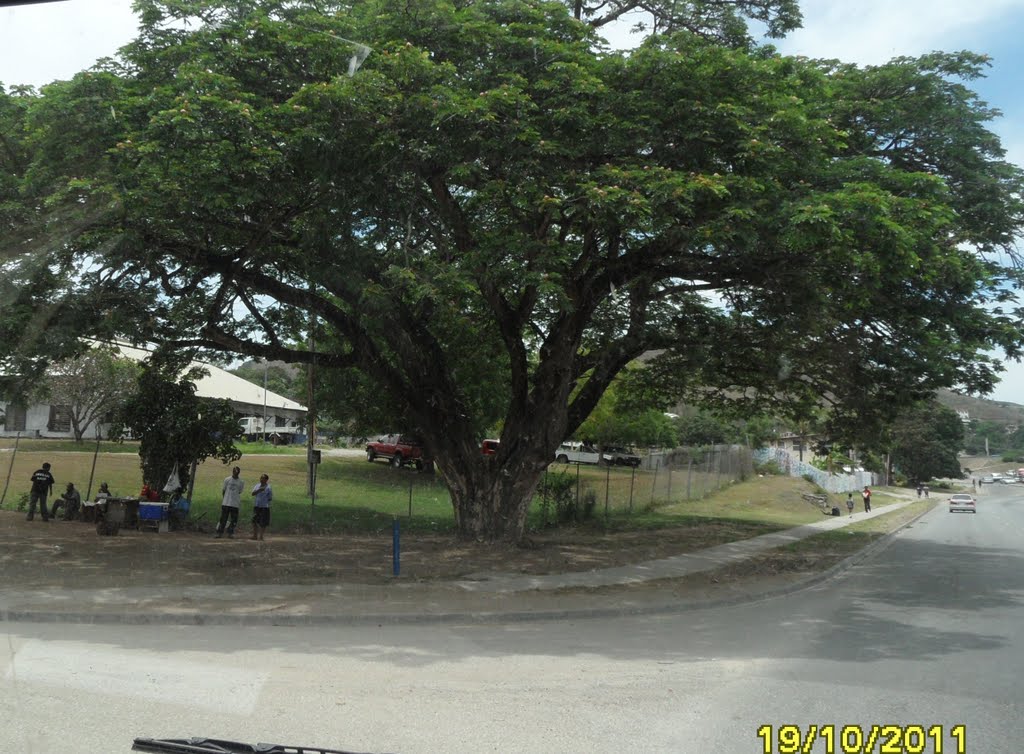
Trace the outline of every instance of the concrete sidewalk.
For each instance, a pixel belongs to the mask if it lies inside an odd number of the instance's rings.
[[[877,507],[871,512],[823,519],[815,523],[668,558],[614,568],[538,576],[532,575],[487,573],[449,582],[414,582],[397,578],[383,585],[352,584],[226,585],[143,587],[80,590],[52,588],[30,590],[0,589],[0,620],[90,623],[170,624],[357,625],[395,623],[486,622],[670,612],[693,607],[736,603],[800,588],[831,574],[832,570],[810,579],[782,579],[772,584],[769,593],[723,588],[708,596],[676,595],[670,587],[660,588],[650,582],[675,579],[724,567],[807,537],[896,511],[910,504],[909,500]],[[852,558],[866,558],[878,543]]]

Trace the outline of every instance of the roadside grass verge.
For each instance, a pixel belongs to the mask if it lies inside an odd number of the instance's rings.
[[[821,571],[829,568],[895,530],[939,504],[939,499],[929,498],[914,502],[900,509],[832,531],[823,532],[775,549],[751,559],[750,564],[739,564],[737,569],[748,572],[775,573],[799,571]]]

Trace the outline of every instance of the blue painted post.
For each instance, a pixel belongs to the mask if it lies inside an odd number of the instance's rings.
[[[400,575],[400,525],[398,517],[396,515],[393,520],[393,575],[397,577]]]

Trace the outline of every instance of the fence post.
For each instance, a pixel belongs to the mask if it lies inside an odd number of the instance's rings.
[[[689,454],[688,462],[687,475],[686,498],[688,500],[692,500],[691,490],[692,476],[693,459],[692,454]]]
[[[672,502],[672,492],[673,470],[670,464],[668,467],[668,479],[667,488],[666,501],[671,504]]]
[[[632,514],[633,508],[633,496],[635,479],[636,471],[636,465],[631,466],[631,479],[629,499],[628,506],[628,510],[629,514]]]
[[[85,500],[89,500],[91,497],[91,488],[94,480],[94,476],[100,444],[100,435],[99,426],[97,423],[96,432],[96,443],[94,451],[87,490]],[[177,471],[177,466],[174,470]]]
[[[606,464],[606,488],[605,511],[606,524],[609,519],[609,506],[610,484],[610,477],[611,463]]]
[[[413,510],[412,498],[413,496],[413,478],[410,474],[409,480],[408,495],[408,517],[411,521]]]
[[[702,485],[702,499],[707,496],[709,477],[710,477],[711,461],[711,449],[705,451],[705,468],[704,477]]]
[[[654,476],[652,482],[651,496],[650,501],[653,506],[656,487],[658,472],[660,465],[660,458],[659,463],[655,465],[654,470]]]
[[[15,444],[13,450],[9,467],[2,495],[0,495],[0,506],[2,506],[7,494],[9,484],[20,440],[20,431],[18,431],[16,435]]]

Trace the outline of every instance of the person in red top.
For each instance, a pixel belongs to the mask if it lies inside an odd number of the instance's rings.
[[[150,487],[147,482],[145,483],[140,493],[140,499],[150,502],[157,502],[160,500],[160,496],[158,492]]]
[[[865,486],[863,491],[862,496],[865,512],[871,512],[871,492],[868,486]]]

